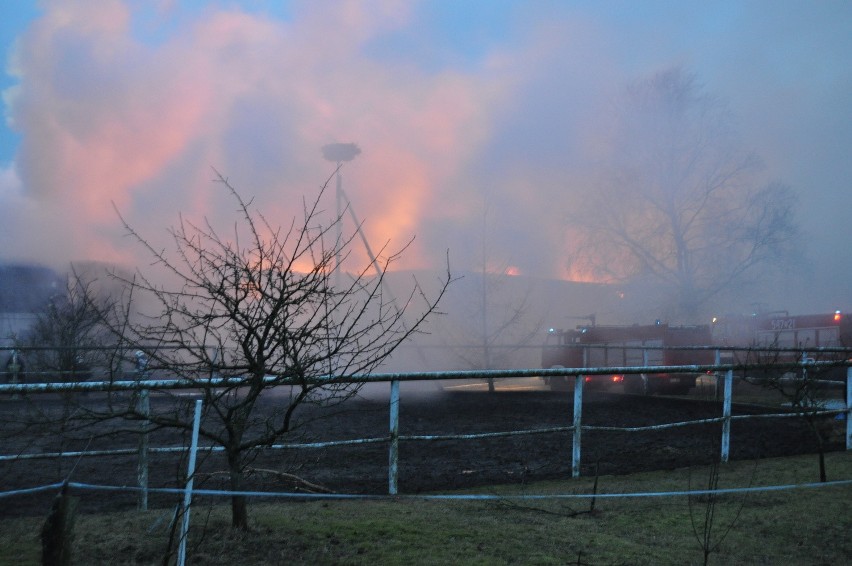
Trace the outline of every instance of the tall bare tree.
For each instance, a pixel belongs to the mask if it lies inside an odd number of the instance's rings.
[[[175,284],[167,286],[148,272],[121,280],[132,291],[135,304],[153,304],[157,307],[141,318],[126,310],[114,323],[123,340],[148,354],[150,371],[163,370],[197,382],[204,396],[205,411],[200,434],[209,441],[224,448],[232,491],[243,490],[245,467],[255,449],[275,443],[292,430],[295,409],[305,402],[338,403],[358,390],[351,378],[370,372],[389,357],[396,348],[418,331],[435,309],[450,282],[449,267],[436,295],[427,298],[416,280],[402,302],[393,299],[384,287],[387,270],[407,247],[390,253],[386,244],[376,255],[379,266],[368,264],[360,271],[338,278],[334,274],[339,258],[348,255],[356,231],[341,237],[337,230],[343,214],[323,225],[320,204],[327,182],[313,200],[303,200],[303,212],[283,228],[273,225],[233,188],[227,179],[217,173],[217,180],[236,204],[239,215],[232,232],[225,237],[206,220],[201,226],[182,218],[172,230],[173,254],[157,249],[125,221],[126,231],[153,256],[154,261]],[[147,418],[153,427],[192,428],[187,410],[165,414],[154,412]],[[232,496],[232,526],[247,529],[247,508],[244,496]],[[262,393],[280,385],[288,394],[276,399],[276,410],[257,410]],[[207,387],[213,376],[243,378],[239,387]]]
[[[447,318],[454,318],[448,325],[446,336],[455,357],[467,369],[490,369],[510,367],[512,358],[538,338],[543,322],[533,319],[530,297],[533,290],[530,284],[520,292],[517,285],[513,285],[510,265],[506,262],[495,262],[490,251],[489,207],[486,201],[483,207],[479,265],[479,274],[470,277],[470,289],[461,285],[455,288],[465,292],[458,297],[460,303]],[[494,391],[494,379],[488,379],[489,391]]]
[[[759,161],[754,154],[741,150],[730,113],[720,100],[704,92],[694,75],[677,66],[636,83],[628,89],[617,122],[611,150],[599,188],[584,197],[570,220],[579,238],[571,262],[608,280],[654,284],[668,305],[658,305],[670,314],[694,319],[712,298],[748,281],[790,255],[797,229],[794,217],[795,196],[789,187],[778,183],[762,184],[757,179]]]

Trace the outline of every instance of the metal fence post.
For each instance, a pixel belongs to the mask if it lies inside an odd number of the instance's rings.
[[[719,400],[719,382],[718,377],[714,381],[714,400]],[[715,352],[714,365],[718,366],[721,365],[721,352],[718,348]],[[718,375],[718,370],[715,370],[713,374]]]
[[[728,462],[729,456],[730,433],[731,421],[732,389],[733,370],[727,370],[725,375],[723,409],[722,433],[721,448],[721,462]]]
[[[847,410],[845,414],[846,422],[846,451],[852,450],[852,367],[847,367],[846,392],[846,408]]]
[[[582,407],[583,385],[584,380],[582,375],[575,376],[573,416],[573,437],[572,460],[572,477],[576,478],[580,476],[581,449],[581,423]]]
[[[186,562],[186,550],[188,533],[190,522],[190,510],[197,452],[201,416],[202,400],[196,400],[194,418],[192,437],[187,472],[187,482],[185,490],[183,505],[183,517],[177,563],[178,566],[184,566]]]
[[[398,494],[398,452],[399,430],[399,381],[394,379],[391,383],[390,405],[389,409],[390,415],[389,438],[390,442],[389,451],[389,475],[388,482],[390,496]]]

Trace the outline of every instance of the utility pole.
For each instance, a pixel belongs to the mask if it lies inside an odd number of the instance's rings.
[[[342,218],[344,213],[343,206],[344,197],[342,185],[342,176],[341,171],[343,163],[351,161],[361,153],[360,147],[353,143],[334,143],[322,146],[322,152],[325,159],[332,162],[336,163],[336,217],[337,227],[336,232],[335,281],[334,279],[335,286],[339,286],[340,281],[341,261],[342,225]]]

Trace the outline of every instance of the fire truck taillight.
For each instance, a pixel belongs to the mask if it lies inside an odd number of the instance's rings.
[[[838,310],[836,310],[834,314],[834,321],[836,322],[840,322],[841,318],[841,312]]]

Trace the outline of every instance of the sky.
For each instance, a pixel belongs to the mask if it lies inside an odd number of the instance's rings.
[[[234,204],[212,179],[218,170],[270,220],[285,225],[334,173],[335,165],[323,159],[321,147],[331,143],[357,143],[362,153],[342,167],[342,185],[373,247],[401,248],[414,236],[397,269],[433,269],[449,258],[454,269],[478,269],[485,240],[488,260],[534,278],[577,278],[565,267],[566,223],[573,203],[592,189],[617,101],[628,83],[678,65],[694,73],[707,92],[725,101],[735,116],[743,146],[762,157],[764,180],[785,182],[797,192],[806,262],[788,277],[806,291],[778,308],[852,309],[852,185],[852,3],[845,1],[572,1],[520,0],[336,1],[68,0],[57,2],[10,0],[0,3],[2,120],[0,133],[0,261],[32,261],[58,267],[89,259],[136,266],[148,260],[124,233],[118,213],[156,246],[168,246],[165,231],[183,216],[226,226],[234,219]],[[327,194],[327,210],[334,211],[333,192]]]

